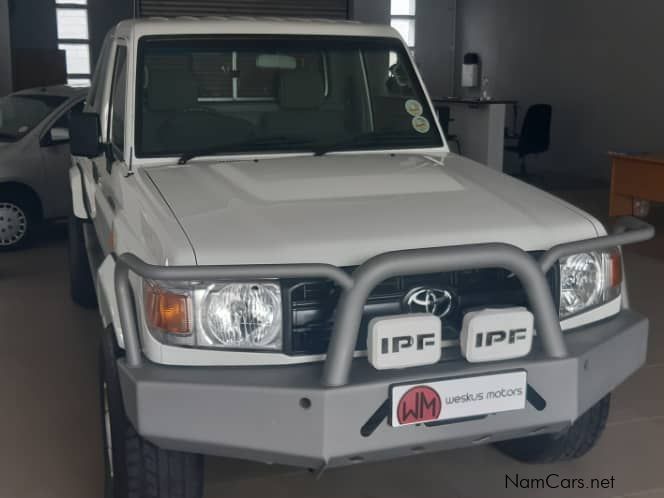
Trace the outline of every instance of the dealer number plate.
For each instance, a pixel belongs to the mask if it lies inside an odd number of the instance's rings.
[[[526,405],[527,375],[525,371],[516,371],[496,374],[431,381],[416,384],[396,385],[391,387],[391,413],[390,422],[393,427],[398,427],[422,423],[435,422],[482,416],[490,414],[523,409]]]

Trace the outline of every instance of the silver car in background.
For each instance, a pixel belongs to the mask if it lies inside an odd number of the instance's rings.
[[[45,220],[68,216],[71,207],[68,170],[70,166],[69,139],[69,122],[71,114],[82,110],[87,90],[65,86],[54,86],[20,91],[0,98],[0,251],[24,246],[30,239],[36,225]]]

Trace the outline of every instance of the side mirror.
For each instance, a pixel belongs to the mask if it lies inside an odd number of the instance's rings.
[[[70,136],[69,131],[67,128],[55,127],[51,129],[50,133],[51,143],[61,143],[66,142],[70,140]]]
[[[100,123],[98,114],[94,113],[78,113],[72,115],[70,119],[70,134],[71,138],[70,145],[71,154],[74,156],[95,157],[99,155],[101,150],[100,139]]]

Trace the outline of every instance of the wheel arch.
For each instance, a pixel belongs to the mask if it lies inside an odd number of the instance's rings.
[[[27,184],[15,181],[0,181],[0,196],[3,194],[19,195],[24,198],[28,199],[35,211],[34,213],[37,217],[38,221],[43,220],[44,216],[43,205],[40,197],[36,191]]]

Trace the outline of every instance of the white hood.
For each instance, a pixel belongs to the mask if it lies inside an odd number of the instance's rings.
[[[435,158],[413,155],[338,154],[319,157],[301,157],[208,163],[193,162],[189,165],[149,168],[148,173],[171,208],[193,246],[197,262],[201,265],[291,263],[317,262],[345,266],[359,264],[380,253],[394,250],[489,242],[506,242],[528,250],[546,249],[558,243],[597,236],[603,229],[596,220],[566,203],[523,183],[453,154]]]

